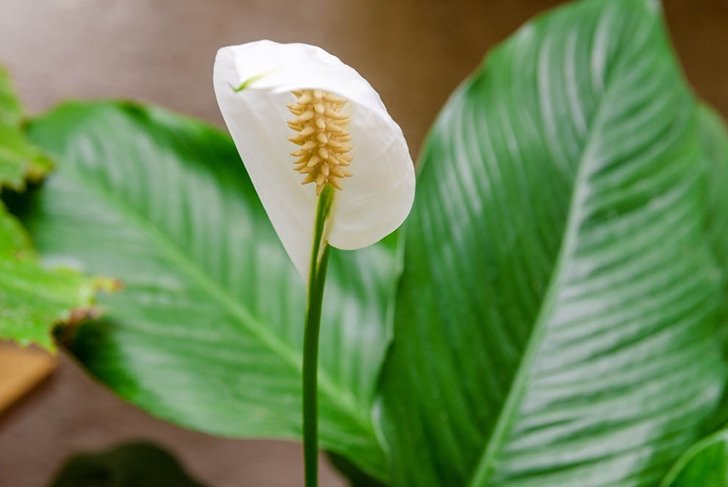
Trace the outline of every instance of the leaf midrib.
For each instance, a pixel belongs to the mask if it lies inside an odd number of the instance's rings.
[[[603,101],[609,97],[613,84],[606,83],[583,150],[578,162],[578,168],[575,176],[567,214],[567,223],[543,300],[525,350],[503,407],[496,421],[496,425],[469,483],[469,487],[478,487],[486,484],[492,473],[491,467],[503,446],[526,389],[528,374],[541,344],[545,329],[555,301],[555,296],[558,291],[567,258],[571,255],[577,235],[582,212],[586,182],[588,156],[595,136],[602,124],[603,108],[608,105]]]
[[[72,171],[67,163],[64,168],[66,175],[83,187],[89,188],[130,219],[165,252],[167,256],[206,292],[226,309],[247,329],[276,355],[280,357],[300,375],[302,371],[302,355],[268,332],[261,322],[256,318],[217,282],[206,274],[193,257],[177,246],[172,239],[156,228],[152,222],[125,201],[115,197],[101,185],[93,179],[87,182],[83,172],[74,165]],[[376,438],[372,424],[365,415],[360,415],[352,395],[338,388],[323,370],[319,369],[319,390],[327,396],[333,404],[337,404],[363,432],[367,438]],[[370,443],[380,446],[376,440]]]

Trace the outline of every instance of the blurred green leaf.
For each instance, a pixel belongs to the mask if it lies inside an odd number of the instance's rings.
[[[67,269],[50,270],[41,266],[33,250],[29,237],[18,221],[8,212],[0,201],[0,339],[9,339],[24,345],[34,343],[48,349],[53,349],[52,329],[57,323],[75,321],[85,315],[91,304],[96,284],[77,272]],[[0,68],[0,190],[4,186],[20,189],[24,188],[26,177],[39,177],[50,167],[50,163],[40,150],[28,142],[21,130],[22,110],[12,89],[6,72]]]
[[[66,105],[30,125],[31,138],[56,158],[58,167],[31,204],[25,219],[42,254],[50,260],[77,262],[86,272],[117,277],[124,282],[124,291],[99,299],[107,318],[82,327],[70,347],[87,368],[120,395],[153,414],[175,423],[223,436],[299,438],[301,429],[301,351],[305,288],[273,230],[228,136],[207,125],[163,111],[129,104],[93,103]],[[397,268],[392,240],[356,253],[333,251],[329,267],[321,341],[320,372],[320,433],[322,446],[352,459],[358,467],[379,478],[387,476],[387,460],[377,438],[371,411],[375,383],[390,334],[385,318]]]
[[[22,124],[23,118],[21,105],[12,87],[9,75],[4,69],[0,68],[0,187],[6,186],[19,190],[23,190],[26,179],[38,180],[49,171],[52,165],[50,159],[40,150],[28,142],[22,131]]]
[[[727,376],[717,333],[721,273],[706,232],[706,167],[702,158],[697,104],[686,86],[665,33],[659,2],[651,0],[588,0],[565,6],[528,24],[488,56],[484,65],[459,88],[442,112],[425,146],[414,209],[407,224],[403,275],[396,303],[394,344],[383,375],[385,430],[392,450],[394,485],[549,486],[656,485],[679,455],[704,434],[705,425],[714,422]]]
[[[0,66],[0,126],[20,127],[23,119],[23,111],[22,106],[13,87],[8,71]]]
[[[121,445],[107,451],[98,453],[85,452],[74,456],[63,465],[51,484],[52,487],[202,487],[202,484],[192,478],[169,452],[153,444],[145,442],[134,442]]]
[[[74,324],[92,312],[91,306],[97,285],[95,281],[84,276],[75,270],[62,268],[50,269],[43,267],[30,247],[24,232],[16,220],[0,204],[0,339],[8,339],[23,345],[36,344],[50,350],[54,350],[53,337],[53,328],[60,323]]]

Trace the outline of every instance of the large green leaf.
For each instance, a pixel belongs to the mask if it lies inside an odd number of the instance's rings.
[[[707,166],[708,198],[709,205],[707,219],[707,227],[716,258],[720,264],[723,295],[720,306],[721,332],[728,351],[728,210],[728,192],[726,188],[728,184],[728,132],[724,124],[718,115],[707,107],[701,107],[700,114],[701,132],[703,140],[703,150]],[[725,414],[728,422],[728,407]]]
[[[128,104],[67,104],[29,126],[29,133],[34,141],[56,156],[58,168],[30,207],[25,219],[42,254],[50,261],[74,262],[85,271],[120,278],[126,289],[101,300],[107,319],[81,328],[71,348],[86,367],[123,397],[154,414],[178,424],[225,436],[297,438],[301,429],[301,347],[306,288],[279,243],[228,136],[209,126],[159,110]],[[387,461],[377,439],[371,412],[374,385],[390,334],[384,320],[396,270],[393,242],[387,242],[358,253],[333,252],[330,260],[321,341],[320,374],[320,429],[322,446],[353,459],[359,467],[382,478],[387,474]]]
[[[727,373],[715,333],[720,292],[719,271],[705,230],[706,196],[696,104],[684,82],[664,30],[659,3],[652,0],[587,0],[562,8],[531,22],[487,57],[485,64],[457,90],[440,116],[425,146],[414,211],[408,221],[403,275],[397,300],[394,344],[384,372],[383,400],[395,485],[549,486],[656,485],[676,458],[699,437],[717,409]]]
[[[719,317],[721,325],[720,330],[723,340],[728,332],[728,264],[728,215],[725,210],[728,206],[728,195],[724,189],[728,181],[728,133],[720,117],[708,107],[702,106],[699,113],[704,159],[707,165],[708,210],[706,222],[709,236],[713,244],[716,258],[720,263],[723,294]],[[728,487],[728,431],[724,430],[715,433],[693,445],[681,456],[659,485],[663,487]],[[713,423],[719,424],[725,421],[728,408],[724,408]],[[728,401],[724,394],[724,402]]]

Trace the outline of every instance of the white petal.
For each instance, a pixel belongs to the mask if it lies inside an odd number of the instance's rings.
[[[294,134],[285,123],[293,117],[286,107],[296,99],[291,92],[300,89],[320,89],[348,99],[343,112],[351,118],[348,129],[352,137],[352,162],[348,169],[354,176],[340,180],[343,190],[336,191],[328,237],[330,245],[343,249],[357,249],[376,242],[399,227],[410,211],[413,202],[415,181],[413,164],[401,129],[388,114],[377,92],[355,70],[320,48],[304,44],[280,44],[270,41],[258,41],[237,46],[224,47],[218,51],[214,69],[214,88],[222,114],[265,209],[289,256],[306,279],[308,272],[316,202],[315,184],[301,185],[302,176],[293,169],[291,152],[297,148],[286,139]],[[237,93],[234,89],[244,84],[245,88]]]

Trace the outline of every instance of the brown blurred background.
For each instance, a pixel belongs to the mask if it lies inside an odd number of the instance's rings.
[[[531,16],[561,2],[553,0],[321,0],[315,1],[253,0],[0,0],[0,62],[9,68],[29,112],[37,113],[66,98],[128,98],[153,102],[221,125],[211,86],[211,67],[217,47],[263,38],[319,44],[361,72],[379,92],[395,119],[401,124],[414,155],[434,117],[452,90],[480,61],[485,52]],[[62,357],[57,371],[32,394],[0,417],[0,487],[32,487],[45,485],[63,459],[77,450],[105,448],[124,439],[152,438],[176,453],[197,477],[212,486],[301,486],[301,454],[297,444],[275,441],[238,441],[218,439],[180,429],[151,418],[121,401],[86,377],[70,359]],[[728,0],[664,0],[674,42],[689,79],[699,95],[728,116]],[[321,486],[341,486],[345,484],[328,468],[324,469]]]

